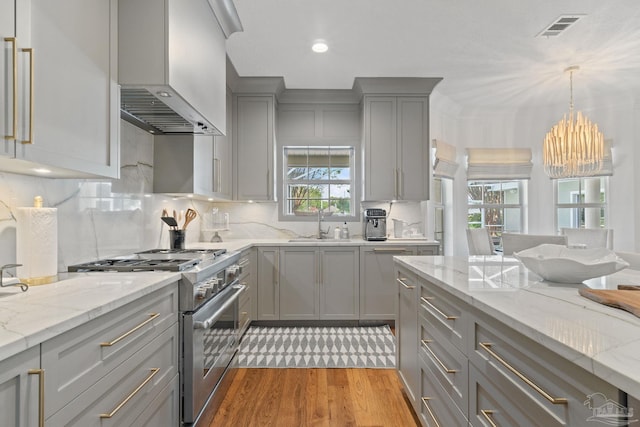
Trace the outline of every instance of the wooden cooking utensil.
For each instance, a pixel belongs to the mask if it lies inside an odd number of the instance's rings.
[[[184,223],[183,227],[183,230],[187,230],[186,229],[188,225],[192,220],[196,218],[197,214],[196,211],[190,208],[186,210]]]

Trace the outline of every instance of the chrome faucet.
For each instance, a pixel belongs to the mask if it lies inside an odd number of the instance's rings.
[[[326,237],[329,233],[331,227],[329,226],[326,231],[322,230],[321,223],[323,219],[322,209],[318,209],[318,231],[317,238],[320,239],[326,238]]]

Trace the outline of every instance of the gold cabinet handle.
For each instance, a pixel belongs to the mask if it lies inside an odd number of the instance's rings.
[[[40,427],[44,427],[44,401],[45,397],[44,378],[45,373],[44,369],[32,369],[28,371],[28,375],[38,375],[39,379],[39,394],[38,417],[39,421],[38,424]]]
[[[15,37],[8,37],[3,39],[7,43],[11,43],[12,45],[11,55],[13,60],[13,79],[12,83],[13,93],[13,100],[12,104],[13,114],[12,132],[3,137],[8,140],[12,140],[17,138],[16,134],[18,125],[18,116],[17,112],[18,108],[18,97],[17,93],[18,87],[18,79],[17,72],[18,74],[17,59],[17,45]]]
[[[438,357],[428,345],[429,343],[434,342],[431,340],[421,340],[423,347],[427,350],[446,373],[455,373],[459,371],[457,370],[448,368]]]
[[[408,290],[414,289],[417,287],[414,285],[408,285],[403,281],[408,279],[404,278],[401,277],[396,279],[398,283],[400,283],[404,288]]]
[[[149,313],[149,318],[127,332],[123,334],[115,339],[109,342],[104,342],[99,345],[102,347],[108,347],[112,346],[116,344],[127,337],[154,320],[155,319],[160,316],[160,313]]]
[[[479,346],[481,347],[501,364],[515,375],[525,383],[532,388],[546,399],[553,404],[567,404],[568,400],[565,398],[557,398],[552,396],[541,388],[511,365],[491,349],[491,343],[484,342],[478,342]]]
[[[491,426],[492,427],[498,427],[496,423],[493,421],[492,414],[495,412],[492,410],[480,410],[481,415],[485,418],[485,419]]]
[[[405,252],[408,250],[407,249],[403,247],[401,248],[391,248],[377,247],[372,250],[375,252],[389,252],[387,253],[396,252]]]
[[[450,316],[445,314],[432,303],[428,300],[434,299],[434,297],[421,297],[421,301],[422,301],[430,307],[446,320],[455,320],[459,317],[455,316]]]
[[[106,414],[100,414],[100,418],[111,418],[116,415],[116,413],[134,397],[145,385],[151,381],[153,377],[157,374],[160,369],[158,368],[152,368],[148,377],[134,390],[130,394],[124,398],[124,400],[113,409],[110,413]]]
[[[429,401],[432,398],[428,397],[422,397],[421,399],[430,416],[434,422],[437,427],[441,427],[429,405]]]
[[[29,64],[29,122],[28,139],[20,141],[23,144],[33,144],[33,127],[34,105],[34,53],[32,48],[23,48],[22,51],[28,54],[30,58]]]

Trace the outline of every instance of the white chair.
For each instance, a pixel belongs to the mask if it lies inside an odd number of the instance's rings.
[[[590,248],[605,247],[603,248],[613,249],[613,230],[601,228],[588,229],[584,228],[561,228],[560,230],[562,235],[566,235],[568,238],[568,246],[578,246],[586,248]]]
[[[502,233],[502,239],[503,255],[511,255],[515,252],[517,252],[537,246],[541,244],[554,244],[567,246],[568,236],[556,235],[538,235],[530,234],[508,233]]]
[[[494,255],[494,247],[489,230],[486,228],[476,228],[474,229],[466,229],[469,255]]]
[[[615,251],[616,255],[621,258],[625,261],[629,263],[629,268],[635,270],[640,270],[640,253],[620,251]]]

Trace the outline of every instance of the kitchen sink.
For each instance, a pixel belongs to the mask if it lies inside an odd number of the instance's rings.
[[[350,239],[322,239],[311,237],[303,238],[305,237],[301,238],[294,238],[289,240],[289,242],[296,242],[317,243],[328,243],[345,242],[349,242],[352,240]]]

